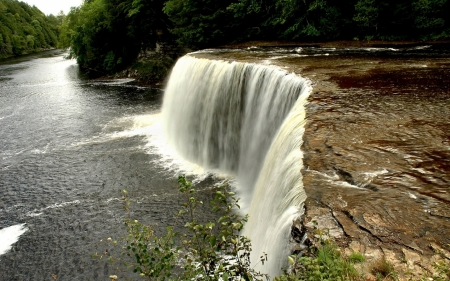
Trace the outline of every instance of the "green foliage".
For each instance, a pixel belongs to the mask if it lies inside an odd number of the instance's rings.
[[[352,0],[348,1],[328,0],[225,0],[221,1],[203,0],[90,0],[84,2],[81,7],[75,8],[63,19],[59,47],[71,47],[71,56],[77,58],[79,64],[83,67],[109,73],[115,72],[131,65],[136,59],[139,51],[154,47],[156,42],[177,42],[181,45],[195,49],[211,47],[240,41],[273,39],[300,40],[329,40],[358,38],[368,40],[440,40],[450,38],[450,22],[447,15],[450,8],[450,1],[446,0]],[[14,40],[17,53],[29,46],[36,45],[36,39],[6,37],[0,38],[0,50],[7,48]],[[29,21],[32,28],[38,31],[42,23]],[[48,40],[43,33],[39,40]]]
[[[378,21],[379,13],[378,4],[376,0],[359,0],[355,6],[355,15],[352,19],[359,25],[370,30],[376,31],[378,27]]]
[[[35,7],[31,7],[26,3],[15,0],[0,0],[0,58],[25,54],[35,52],[44,49],[56,47],[58,39],[58,33],[59,23],[54,15],[45,16],[40,10]]]
[[[83,2],[81,7],[72,9],[63,22],[61,29],[61,39],[59,43],[61,47],[70,47],[70,57],[76,58],[78,63],[82,67],[105,73],[111,73],[124,68],[132,64],[141,50],[152,47],[158,39],[158,34],[163,33],[167,28],[162,10],[163,0],[146,1],[134,0],[121,1],[117,0],[92,0]]]
[[[123,254],[130,259],[125,263],[136,273],[151,280],[241,280],[261,280],[268,277],[253,270],[250,264],[250,256],[251,244],[249,238],[239,235],[247,219],[236,212],[236,208],[239,208],[238,201],[233,192],[229,192],[226,185],[219,187],[215,192],[215,196],[211,203],[211,211],[217,214],[219,218],[216,222],[210,222],[202,223],[199,219],[201,215],[196,212],[203,202],[196,197],[196,190],[192,188],[192,184],[183,177],[178,177],[179,189],[184,199],[181,209],[176,216],[175,223],[184,219],[188,221],[184,224],[184,230],[181,234],[174,231],[172,227],[168,227],[165,235],[159,237],[155,234],[152,226],[142,224],[136,220],[129,219],[125,221],[127,228],[127,235],[123,240]],[[107,256],[95,254],[94,257],[105,258],[112,262],[116,260],[108,252]],[[126,190],[124,194],[125,210],[129,209]],[[112,239],[108,238],[108,243],[117,244]]]
[[[340,36],[340,31],[344,24],[342,14],[342,8],[347,7],[344,5],[337,5],[334,1],[318,0],[312,0],[302,1],[304,0],[286,1],[278,1],[276,7],[279,15],[273,19],[272,23],[280,27],[284,38],[291,38],[296,39],[303,38],[326,39],[334,39]]]
[[[126,247],[125,252],[127,256],[136,260],[130,264],[134,272],[147,277],[152,278],[152,280],[163,280],[167,277],[171,277],[171,272],[175,267],[177,253],[179,248],[175,246],[174,239],[176,235],[171,227],[167,227],[167,232],[165,236],[161,237],[155,236],[152,226],[143,225],[136,220],[126,220],[125,223],[128,235],[124,238]]]
[[[227,8],[232,2],[232,0],[219,1],[205,0],[167,0],[164,6],[164,12],[173,23],[174,27],[170,30],[177,38],[180,44],[196,49],[220,45],[232,41],[236,28],[232,13]]]
[[[132,71],[136,70],[139,76],[138,75],[137,79],[142,82],[155,82],[163,80],[169,72],[175,61],[171,58],[166,56],[162,56],[160,57],[152,58],[148,60],[145,60],[137,62],[132,65],[131,70]]]
[[[358,252],[352,252],[348,257],[348,261],[352,263],[361,263],[365,261],[365,256],[362,254]]]
[[[414,19],[414,25],[417,29],[421,35],[422,39],[427,40],[432,40],[449,38],[450,34],[449,24],[448,20],[449,4],[447,0],[417,0],[412,2],[412,8],[415,16]]]
[[[338,247],[330,241],[321,239],[320,246],[312,249],[313,251],[311,255],[299,257],[300,256],[289,256],[289,262],[291,265],[291,273],[280,276],[275,278],[276,281],[295,281],[336,280],[346,281],[355,280],[360,280],[361,278],[353,266],[352,261],[342,256],[342,255]]]

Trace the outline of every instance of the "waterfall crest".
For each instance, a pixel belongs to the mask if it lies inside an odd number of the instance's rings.
[[[249,219],[243,233],[252,240],[253,252],[252,262],[257,262],[260,255],[264,252],[268,254],[268,262],[263,266],[258,264],[256,269],[269,274],[273,277],[279,273],[287,258],[289,251],[287,247],[292,219],[297,216],[306,197],[303,189],[301,172],[302,164],[301,148],[305,115],[304,105],[311,90],[310,81],[278,68],[246,63],[200,59],[187,55],[179,60],[172,71],[165,93],[162,112],[163,116],[163,124],[167,141],[186,159],[207,168],[225,172],[237,178],[239,193],[248,209]]]

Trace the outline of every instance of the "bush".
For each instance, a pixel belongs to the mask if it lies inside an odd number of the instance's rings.
[[[183,176],[178,179],[179,189],[185,200],[180,210],[176,216],[176,222],[182,217],[189,219],[184,227],[186,231],[182,234],[175,232],[172,227],[167,227],[166,234],[160,237],[155,234],[152,226],[145,225],[136,220],[129,219],[125,221],[127,228],[127,236],[122,239],[122,254],[127,258],[125,265],[132,268],[133,272],[150,280],[243,280],[260,280],[267,279],[266,275],[257,272],[251,268],[250,258],[251,244],[248,238],[239,234],[248,218],[238,214],[235,208],[239,208],[238,201],[233,192],[229,192],[227,184],[216,189],[214,198],[211,203],[211,210],[217,214],[219,218],[217,222],[200,223],[196,211],[199,206],[204,203],[195,196],[196,190],[192,188],[192,184]],[[127,194],[125,190],[123,198],[125,204],[125,208],[128,212]],[[116,261],[112,256],[107,257],[112,262]],[[108,237],[107,242],[117,243]],[[126,260],[120,258],[121,262]]]
[[[325,239],[321,236],[320,236],[317,247],[312,246],[310,249],[311,252],[305,256],[289,256],[289,262],[291,265],[290,273],[286,273],[283,275],[275,278],[276,281],[323,281],[327,280],[332,281],[352,281],[361,280],[361,277],[356,270],[353,265],[356,255],[352,259],[344,257],[341,253],[340,249],[335,245],[333,241]],[[364,255],[360,254],[356,260],[364,259]]]

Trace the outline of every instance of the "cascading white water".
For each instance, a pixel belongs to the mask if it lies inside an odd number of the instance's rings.
[[[188,160],[207,168],[222,171],[236,176],[240,195],[243,199],[249,213],[249,220],[243,233],[252,240],[253,251],[252,261],[257,262],[260,255],[264,252],[268,254],[268,262],[263,265],[257,264],[257,269],[273,276],[280,273],[282,267],[287,259],[290,226],[294,217],[298,216],[305,197],[301,177],[302,159],[301,146],[305,116],[304,105],[311,89],[309,80],[277,68],[253,64],[200,59],[187,55],[179,60],[172,71],[165,93],[162,112],[164,129],[168,143],[177,149],[180,154]]]

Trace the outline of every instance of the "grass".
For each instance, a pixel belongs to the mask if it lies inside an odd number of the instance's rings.
[[[365,256],[362,254],[358,252],[353,252],[349,255],[348,260],[352,263],[361,263],[365,261]]]
[[[342,281],[346,280],[351,281],[355,281],[362,280],[360,275],[355,268],[353,264],[365,259],[362,254],[354,254],[351,259],[343,255],[338,247],[331,240],[321,240],[319,246],[311,248],[311,253],[305,256],[300,257],[292,256],[290,257],[291,269],[291,273],[280,276],[275,278],[276,281],[313,281],[317,280]]]
[[[386,280],[396,280],[398,279],[398,275],[395,271],[392,264],[390,263],[385,259],[381,259],[372,264],[372,268],[371,273],[375,275],[377,279],[377,281]]]

